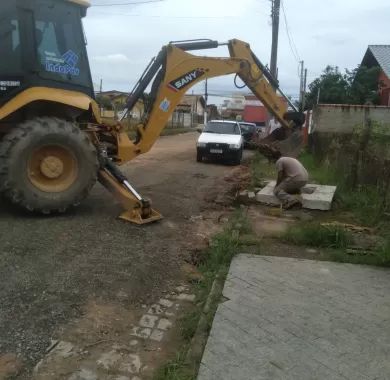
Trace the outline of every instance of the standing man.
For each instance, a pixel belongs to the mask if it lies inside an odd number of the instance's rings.
[[[276,166],[278,173],[277,182],[274,191],[274,195],[281,201],[284,208],[288,209],[301,202],[298,198],[293,196],[293,194],[300,194],[301,190],[308,182],[308,172],[300,162],[294,158],[281,156],[280,152],[276,152],[274,159],[276,159]]]

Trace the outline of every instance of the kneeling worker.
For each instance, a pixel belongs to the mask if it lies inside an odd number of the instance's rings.
[[[276,161],[276,166],[278,173],[277,182],[274,191],[274,195],[281,201],[284,208],[288,209],[297,204],[301,203],[299,199],[292,194],[300,194],[302,188],[308,183],[308,172],[298,160],[290,157],[282,157],[278,151],[274,158]]]

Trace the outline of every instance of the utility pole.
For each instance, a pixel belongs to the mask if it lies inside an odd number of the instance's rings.
[[[208,114],[207,113],[208,96],[208,81],[206,77],[205,84],[205,101],[204,118],[204,125],[208,124],[207,123]]]
[[[100,114],[101,118],[103,115],[103,108],[102,101],[102,97],[101,93],[102,95],[103,84],[103,80],[101,77],[100,84],[100,99],[101,99]]]
[[[277,63],[278,43],[279,27],[280,5],[280,0],[271,0],[271,8],[272,30],[272,36],[271,53],[270,68],[270,72],[275,79],[277,79],[278,75]],[[267,136],[269,134],[271,129],[270,122],[271,118],[271,114],[267,111],[267,117],[266,126],[267,124],[266,132]]]
[[[299,104],[302,111],[303,108],[303,101],[304,83],[304,60],[300,61],[300,79],[299,96]]]
[[[307,68],[305,68],[303,84],[303,88],[302,105],[302,110],[303,112],[305,108],[306,98],[306,94],[307,78]]]
[[[317,95],[317,99],[316,104],[318,105],[320,100],[320,96],[321,88],[319,85]]]
[[[272,9],[271,13],[272,21],[272,39],[271,52],[270,71],[276,80],[277,78],[277,64],[278,42],[279,26],[280,4],[280,0],[271,0],[272,4]]]

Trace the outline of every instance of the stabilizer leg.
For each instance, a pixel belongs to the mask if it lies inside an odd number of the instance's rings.
[[[140,225],[150,223],[162,219],[162,215],[152,209],[149,201],[142,198],[136,190],[130,184],[127,179],[111,161],[105,160],[104,164],[99,171],[99,182],[112,193],[115,198],[120,202],[125,210],[118,218]]]

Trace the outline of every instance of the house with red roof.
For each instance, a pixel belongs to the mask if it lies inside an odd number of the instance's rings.
[[[369,68],[374,67],[380,67],[380,72],[378,80],[378,86],[381,85],[380,94],[380,105],[386,106],[390,106],[390,45],[369,45],[367,50],[362,61],[361,65]]]

